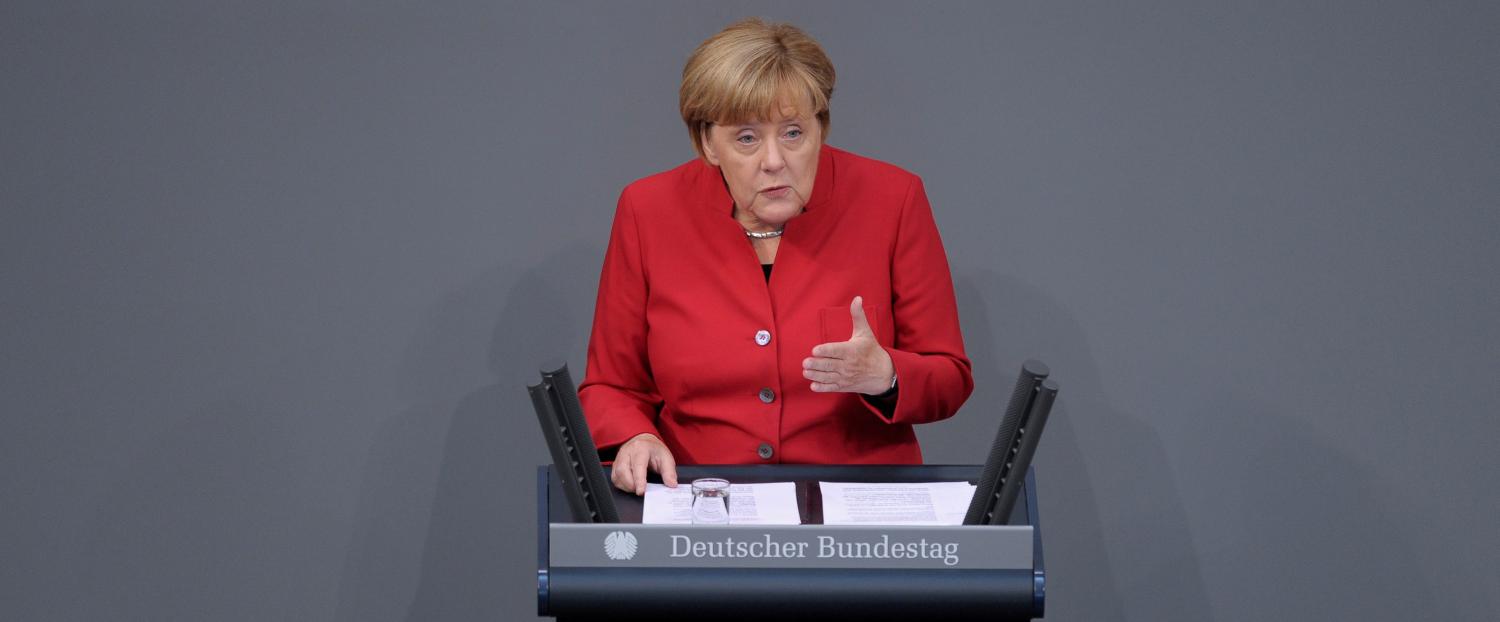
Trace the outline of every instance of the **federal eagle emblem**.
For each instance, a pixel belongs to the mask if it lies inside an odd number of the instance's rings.
[[[604,548],[606,555],[613,560],[631,560],[637,552],[638,544],[636,537],[631,533],[624,531],[615,531],[610,533],[605,537]]]

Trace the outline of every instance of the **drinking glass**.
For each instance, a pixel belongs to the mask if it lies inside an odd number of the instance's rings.
[[[692,497],[692,524],[728,524],[730,520],[730,484],[727,480],[719,478],[702,478],[691,481]]]

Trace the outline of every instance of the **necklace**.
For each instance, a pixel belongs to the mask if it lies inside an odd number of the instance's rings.
[[[744,231],[747,237],[755,239],[770,239],[782,236],[784,232],[784,228],[768,232],[757,232],[746,230]]]

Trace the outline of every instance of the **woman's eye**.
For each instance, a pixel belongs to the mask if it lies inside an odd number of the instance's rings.
[[[786,138],[791,139],[795,139],[801,137],[803,133],[801,129],[792,129],[785,133]]]
[[[736,138],[736,141],[742,144],[748,145],[754,143],[754,137],[751,135],[745,134],[747,135],[742,135]]]

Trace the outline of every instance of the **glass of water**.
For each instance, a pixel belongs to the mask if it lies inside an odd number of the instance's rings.
[[[700,478],[692,481],[692,524],[728,524],[730,520],[730,484],[727,480],[719,478]]]

